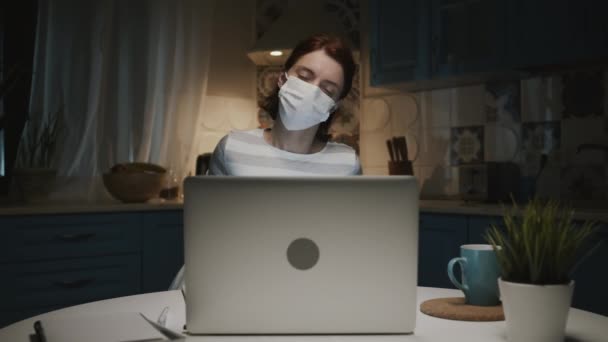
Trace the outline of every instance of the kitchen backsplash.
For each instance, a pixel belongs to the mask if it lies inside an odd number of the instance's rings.
[[[362,106],[361,129],[362,160],[366,174],[386,174],[388,155],[383,141],[393,135],[406,135],[410,154],[414,160],[414,171],[420,182],[423,198],[451,198],[458,194],[458,165],[482,163],[489,161],[514,162],[521,168],[523,182],[535,182],[535,191],[541,197],[577,200],[608,200],[608,150],[597,146],[608,146],[608,72],[604,70],[585,70],[515,81],[488,83],[481,85],[364,99]]]

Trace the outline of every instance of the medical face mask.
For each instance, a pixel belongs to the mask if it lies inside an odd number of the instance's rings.
[[[327,120],[330,113],[336,105],[335,101],[326,94],[318,87],[295,77],[287,76],[287,80],[281,87],[279,91],[279,113],[282,123],[286,129],[291,131],[298,130],[302,130],[311,127]]]

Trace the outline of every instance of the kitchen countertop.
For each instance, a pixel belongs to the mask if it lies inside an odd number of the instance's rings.
[[[154,200],[147,203],[123,203],[115,201],[102,203],[62,202],[56,202],[32,205],[10,205],[8,204],[0,205],[0,216],[27,215],[52,214],[68,214],[91,213],[114,212],[154,211],[163,210],[182,210],[183,204],[181,200],[168,201]],[[499,204],[475,202],[466,202],[458,200],[420,200],[420,212],[425,213],[450,214],[473,215],[500,216],[503,214],[503,207]],[[575,209],[575,213],[574,218],[578,220],[595,220],[608,223],[608,208],[596,207],[598,208],[580,209]]]
[[[471,202],[467,202],[459,200],[420,200],[420,211],[423,213],[435,213],[452,214],[475,215],[500,216],[503,215],[504,211],[502,204],[493,203]],[[608,223],[608,208],[596,207],[589,208],[575,208],[574,219],[581,220],[594,220]]]
[[[152,200],[146,203],[124,203],[116,201],[111,201],[98,203],[94,202],[53,202],[45,203],[12,205],[8,204],[0,205],[0,217],[4,216],[25,215],[58,214],[73,214],[94,213],[156,211],[163,210],[181,210],[183,206],[182,200],[173,200],[169,201],[161,200]]]

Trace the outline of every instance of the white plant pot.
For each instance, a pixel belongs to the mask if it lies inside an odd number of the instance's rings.
[[[515,342],[555,342],[564,340],[565,329],[571,302],[574,286],[574,281],[563,285],[537,285],[508,282],[499,278],[499,289],[505,315],[508,341]]]

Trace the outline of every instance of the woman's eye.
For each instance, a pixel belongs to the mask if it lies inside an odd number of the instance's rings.
[[[322,88],[322,91],[327,95],[332,98],[334,97],[335,93],[332,89]]]
[[[302,80],[306,81],[310,80],[310,75],[303,74],[299,74],[298,77],[299,78]]]

